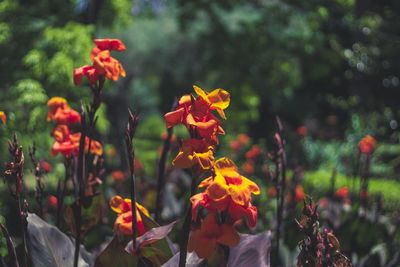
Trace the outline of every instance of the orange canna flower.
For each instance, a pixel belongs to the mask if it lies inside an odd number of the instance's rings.
[[[49,121],[53,121],[59,124],[67,124],[71,125],[75,123],[79,123],[80,121],[80,114],[76,111],[69,107],[68,103],[67,103],[66,99],[59,97],[52,97],[48,102],[48,109],[47,120]]]
[[[71,134],[69,128],[65,125],[58,125],[54,130],[52,134],[56,141],[52,146],[51,155],[54,156],[60,153],[65,157],[75,155],[77,155],[79,151],[79,147],[81,134],[79,133]],[[91,143],[90,153],[97,155],[102,155],[103,151],[102,146],[98,141],[92,140]],[[86,137],[85,142],[85,151],[87,152],[89,149],[90,138]]]
[[[177,156],[173,161],[173,165],[180,168],[189,168],[193,166],[198,166],[202,170],[207,170],[211,168],[213,164],[214,160],[214,150],[213,146],[209,145],[204,139],[189,139],[184,141]]]
[[[2,124],[6,124],[7,119],[6,115],[4,111],[0,111],[0,122],[1,120]]]
[[[240,240],[239,235],[232,225],[224,223],[225,224],[218,224],[215,213],[209,213],[203,221],[200,228],[196,230],[192,231],[189,239],[188,246],[188,251],[191,252],[195,251],[199,258],[209,258],[217,251],[217,247],[219,244],[232,247],[238,245]]]
[[[119,76],[125,77],[126,73],[119,61],[114,58],[110,56],[110,51],[106,50],[99,52],[93,59],[93,67],[98,75],[102,75],[106,77],[107,79],[114,80],[114,81],[118,80]]]
[[[132,218],[131,199],[124,199],[118,195],[113,197],[110,201],[110,206],[113,211],[118,214],[114,224],[114,231],[118,231],[124,235],[132,235]],[[148,217],[150,216],[148,210],[138,203],[136,201],[136,218],[137,232],[138,236],[143,235],[146,231],[145,227],[142,220],[141,213]]]
[[[69,108],[69,106],[66,99],[61,97],[53,97],[49,99],[47,103],[48,109],[47,120],[49,121],[53,120],[53,118],[58,109],[63,108],[61,109]]]
[[[295,191],[295,200],[296,202],[300,202],[304,200],[305,196],[304,190],[303,186],[299,185],[297,185]]]
[[[349,191],[348,187],[344,186],[342,187],[340,187],[335,193],[336,196],[342,199],[348,198],[349,192]]]
[[[227,210],[229,214],[234,221],[244,218],[246,218],[250,227],[254,227],[256,223],[257,213],[257,208],[251,205],[251,194],[260,195],[260,188],[254,182],[239,174],[237,167],[233,162],[233,161],[227,158],[221,158],[214,163],[214,175],[204,180],[200,183],[199,188],[206,188],[204,192],[196,195],[191,198],[192,206],[192,217],[193,221],[197,221],[197,210],[199,206],[203,206],[208,210],[212,212],[218,211],[221,212]]]
[[[375,138],[370,135],[366,135],[364,138],[363,137],[359,143],[359,149],[361,153],[366,154],[372,154],[375,149],[377,142]]]
[[[223,119],[225,116],[223,110],[229,106],[230,98],[229,93],[222,89],[216,89],[210,93],[206,93],[198,87],[194,85],[194,89],[199,96],[196,100],[192,95],[185,95],[181,97],[175,110],[164,115],[165,120],[168,128],[178,124],[184,124],[191,133],[192,137],[199,138],[205,138],[216,143],[218,143],[217,135],[225,133],[220,125],[220,121],[210,112],[215,109]]]
[[[222,118],[226,119],[226,117],[223,110],[227,108],[229,106],[230,102],[230,95],[226,90],[222,89],[216,89],[209,93],[208,93],[204,91],[199,87],[194,85],[193,87],[195,92],[208,104],[211,110],[216,110]]]
[[[110,56],[110,51],[113,50],[119,52],[124,51],[126,48],[124,44],[118,39],[95,39],[94,41],[96,46],[92,50],[90,56],[93,65],[86,65],[79,68],[74,69],[74,84],[78,86],[81,82],[83,77],[87,77],[91,85],[96,84],[100,77],[101,76],[114,81],[118,80],[119,76],[125,77],[126,74],[124,69],[118,60]]]
[[[303,201],[305,197],[304,189],[301,185],[297,185],[295,189],[294,195],[294,199],[296,203],[299,202]],[[288,203],[292,202],[293,198],[293,197],[292,193],[288,193],[286,197]]]

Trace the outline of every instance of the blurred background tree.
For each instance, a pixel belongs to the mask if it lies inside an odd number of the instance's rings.
[[[279,114],[290,130],[306,124],[309,136],[328,142],[332,140],[356,140],[367,132],[393,143],[398,143],[398,124],[400,114],[398,110],[400,54],[397,48],[400,42],[400,3],[396,1],[343,0],[325,1],[271,1],[195,0],[191,1],[141,0],[83,0],[67,1],[59,0],[21,1],[5,0],[0,3],[0,107],[8,113],[9,123],[3,130],[1,145],[13,130],[19,131],[24,146],[36,141],[43,156],[48,156],[51,126],[45,122],[47,98],[57,95],[65,97],[76,109],[80,98],[88,95],[87,89],[72,86],[72,69],[88,62],[93,38],[111,37],[120,38],[126,43],[128,50],[121,57],[128,76],[109,88],[104,96],[107,106],[102,110],[99,130],[107,135],[105,140],[121,148],[120,142],[128,105],[141,111],[142,117],[153,117],[153,131],[142,130],[145,138],[157,140],[164,127],[162,120],[155,118],[169,110],[174,97],[190,91],[193,83],[210,90],[220,86],[230,91],[234,100],[227,114],[231,119],[226,122],[228,132],[248,132],[253,139],[269,138],[274,129],[274,116]],[[0,160],[4,159],[5,150],[1,149]],[[116,126],[108,129],[109,122]]]

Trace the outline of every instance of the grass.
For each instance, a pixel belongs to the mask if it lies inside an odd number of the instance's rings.
[[[369,193],[371,197],[382,195],[384,199],[384,205],[385,209],[394,210],[398,209],[400,202],[400,183],[399,181],[383,179],[384,178],[371,178],[369,184]],[[305,172],[303,183],[305,187],[305,191],[312,196],[321,196],[325,194],[330,190],[331,184],[331,177],[332,175],[330,171],[322,170],[315,171]],[[352,178],[341,174],[337,173],[335,181],[335,190],[343,186],[347,186],[352,193],[358,193],[360,183],[358,176],[356,179],[355,186],[353,189],[353,183]]]

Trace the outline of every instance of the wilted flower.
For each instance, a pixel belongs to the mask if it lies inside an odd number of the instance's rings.
[[[203,221],[199,229],[192,231],[189,241],[188,245],[188,249],[190,252],[195,251],[197,255],[201,258],[210,258],[216,251],[218,244],[229,246],[235,246],[239,243],[240,239],[239,235],[232,225],[225,223],[218,223],[216,217],[216,213],[209,213]]]
[[[114,196],[110,201],[110,206],[113,211],[118,214],[114,225],[114,230],[119,232],[125,235],[132,235],[132,218],[131,199],[124,199],[119,196]],[[142,219],[141,213],[146,216],[150,217],[148,210],[138,203],[136,203],[136,218],[137,232],[138,236],[143,235],[146,231]]]
[[[376,145],[377,142],[375,138],[370,135],[366,135],[364,138],[363,137],[359,143],[359,149],[361,153],[366,154],[372,154],[375,149]]]

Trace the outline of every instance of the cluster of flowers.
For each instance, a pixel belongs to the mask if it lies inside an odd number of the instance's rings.
[[[195,85],[193,90],[198,94],[197,98],[189,94],[181,97],[175,110],[164,115],[164,117],[168,128],[181,124],[185,125],[189,132],[191,137],[190,139],[184,140],[179,152],[173,162],[173,166],[181,168],[189,168],[194,167],[203,171],[209,170],[213,166],[215,146],[219,143],[218,139],[218,135],[225,133],[218,118],[211,111],[216,110],[222,118],[226,118],[223,110],[229,106],[230,100],[230,96],[228,92],[222,89],[214,89],[211,93],[207,93]]]
[[[192,223],[198,226],[193,228],[189,239],[188,250],[193,251],[201,258],[210,258],[217,250],[218,245],[234,246],[238,244],[240,239],[238,233],[234,227],[235,224],[245,219],[249,227],[255,227],[257,219],[257,209],[251,203],[251,194],[260,194],[260,189],[256,184],[240,174],[237,167],[232,160],[228,158],[214,159],[214,151],[219,142],[218,136],[225,133],[217,117],[211,111],[216,110],[220,116],[225,119],[224,109],[228,108],[230,101],[230,94],[222,89],[216,89],[209,93],[194,85],[194,89],[198,96],[196,99],[193,95],[185,95],[181,97],[175,110],[164,115],[168,128],[178,124],[183,124],[188,129],[191,138],[183,141],[181,148],[173,163],[174,167],[191,168],[195,174],[199,176],[208,172],[212,175],[203,180],[199,185],[204,191],[191,197],[192,209]],[[208,212],[200,212],[200,208]]]
[[[126,49],[125,45],[118,39],[94,39],[95,46],[91,52],[90,57],[93,65],[86,65],[78,68],[74,70],[74,82],[77,86],[81,83],[83,76],[87,77],[91,85],[96,84],[99,79],[106,78],[114,81],[118,80],[119,76],[125,77],[126,73],[120,62],[111,56],[111,51],[115,51],[120,52]]]
[[[55,122],[56,126],[53,131],[52,134],[55,140],[55,142],[52,147],[51,154],[54,156],[60,153],[65,157],[70,157],[78,154],[79,149],[79,145],[81,133],[71,133],[70,127],[76,123],[80,123],[81,119],[80,114],[69,106],[65,98],[59,97],[53,97],[47,103],[48,107],[48,111],[47,120]],[[103,152],[102,146],[99,142],[94,140],[90,141],[88,136],[85,141],[85,150],[88,151],[89,149],[89,142],[90,144],[90,151],[92,154],[101,155]]]

